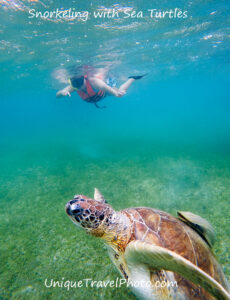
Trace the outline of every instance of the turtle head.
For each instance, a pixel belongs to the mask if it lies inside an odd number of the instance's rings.
[[[81,227],[85,229],[89,232],[93,234],[98,236],[102,236],[106,230],[106,226],[108,226],[111,217],[114,211],[111,206],[107,204],[104,198],[97,188],[95,188],[94,195],[94,199],[89,198],[83,195],[77,195],[71,200],[66,204],[66,212],[71,219],[76,225]]]

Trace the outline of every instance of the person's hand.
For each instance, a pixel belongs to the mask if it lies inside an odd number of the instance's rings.
[[[58,92],[57,91],[56,97],[60,97],[67,96],[71,97],[70,91],[66,88],[62,90]]]
[[[67,96],[71,97],[71,95],[69,91],[64,91],[63,94],[63,96]]]
[[[71,97],[71,96],[70,92],[68,88],[66,88],[61,91],[61,92],[63,96],[67,96]]]
[[[121,97],[127,93],[124,91],[117,90],[116,97]]]

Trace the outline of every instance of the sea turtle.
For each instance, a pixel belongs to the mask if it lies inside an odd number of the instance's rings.
[[[154,299],[158,300],[169,299],[200,299],[205,300],[222,299],[230,299],[228,283],[220,266],[212,253],[211,248],[214,238],[214,233],[210,224],[200,217],[188,212],[179,212],[179,218],[174,217],[165,212],[155,209],[143,207],[126,209],[116,212],[105,200],[99,190],[95,188],[94,200],[83,195],[76,195],[73,200],[69,201],[66,206],[66,212],[75,224],[85,229],[88,233],[101,238],[107,243],[110,257],[122,275],[128,282],[136,296],[141,299]]]

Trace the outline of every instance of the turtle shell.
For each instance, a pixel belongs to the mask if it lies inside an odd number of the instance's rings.
[[[199,234],[180,220],[166,213],[159,210],[148,208],[131,208],[122,211],[128,216],[132,223],[132,233],[130,241],[138,240],[158,246],[159,246],[174,252],[188,260],[215,279],[218,282],[228,291],[228,285],[221,268],[214,256],[209,246]],[[174,274],[175,279],[185,295],[187,295],[187,299],[214,299],[208,292],[191,282],[183,278],[179,274]],[[190,298],[192,294],[194,297]]]

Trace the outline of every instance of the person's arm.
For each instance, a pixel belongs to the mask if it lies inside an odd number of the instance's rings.
[[[94,77],[95,78],[90,78],[90,81],[95,88],[101,90],[102,90],[107,93],[117,97],[121,97],[126,93],[123,91],[118,90],[120,89],[113,88],[108,85],[102,80]]]
[[[56,93],[56,97],[60,98],[61,97],[69,95],[68,96],[70,97],[72,92],[75,90],[69,85],[70,86],[68,86],[61,90]]]

